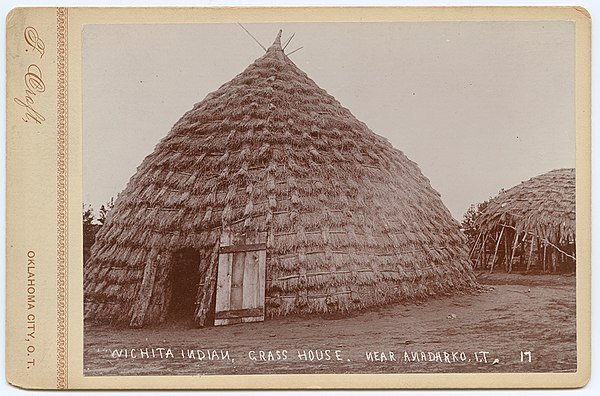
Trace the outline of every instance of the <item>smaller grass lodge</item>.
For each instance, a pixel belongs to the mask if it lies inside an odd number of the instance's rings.
[[[487,269],[491,272],[501,267],[508,272],[517,271],[554,272],[575,272],[576,256],[576,173],[574,168],[554,170],[522,182],[491,199],[481,214],[475,221],[475,226],[477,238],[471,250],[470,256],[476,268]]]

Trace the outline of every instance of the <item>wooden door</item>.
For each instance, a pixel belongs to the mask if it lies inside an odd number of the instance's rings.
[[[223,325],[246,322],[264,321],[265,281],[266,255],[266,233],[257,233],[253,235],[233,235],[229,232],[222,232],[220,244],[215,310],[215,325]]]

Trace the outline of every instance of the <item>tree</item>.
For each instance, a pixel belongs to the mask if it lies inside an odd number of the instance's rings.
[[[95,240],[95,236],[98,228],[99,228],[97,224],[94,224],[94,220],[95,218],[93,209],[90,204],[84,204],[82,210],[83,208],[83,250],[84,262],[87,261],[90,254],[90,249]]]
[[[98,231],[103,225],[105,223],[108,212],[114,207],[114,198],[111,197],[110,201],[108,203],[101,205],[97,218],[94,214],[94,210],[90,204],[83,204],[83,249],[84,263],[89,258],[92,245],[94,244],[96,235]]]
[[[83,225],[91,225],[94,219],[93,209],[89,203],[87,206],[84,204],[82,205],[83,211]]]
[[[114,198],[111,197],[110,201],[106,205],[101,205],[100,210],[99,208],[99,213],[97,221],[101,226],[105,223],[107,214],[114,206]]]
[[[479,233],[479,231],[476,227],[476,222],[479,217],[486,209],[489,203],[489,200],[487,200],[477,204],[471,204],[469,208],[465,214],[461,223],[461,227],[468,240],[468,245],[471,249],[475,243]]]

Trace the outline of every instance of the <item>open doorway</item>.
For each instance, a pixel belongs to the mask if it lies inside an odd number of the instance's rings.
[[[199,252],[190,248],[179,250],[173,253],[173,261],[171,266],[169,283],[171,287],[171,297],[168,310],[167,321],[173,323],[180,323],[185,325],[192,324],[198,295],[198,291],[201,281],[202,274],[200,270],[201,256]]]

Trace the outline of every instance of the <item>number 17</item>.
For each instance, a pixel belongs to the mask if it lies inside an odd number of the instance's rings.
[[[531,363],[532,359],[532,353],[529,351],[521,351],[521,362],[525,362],[527,357],[527,362]]]

